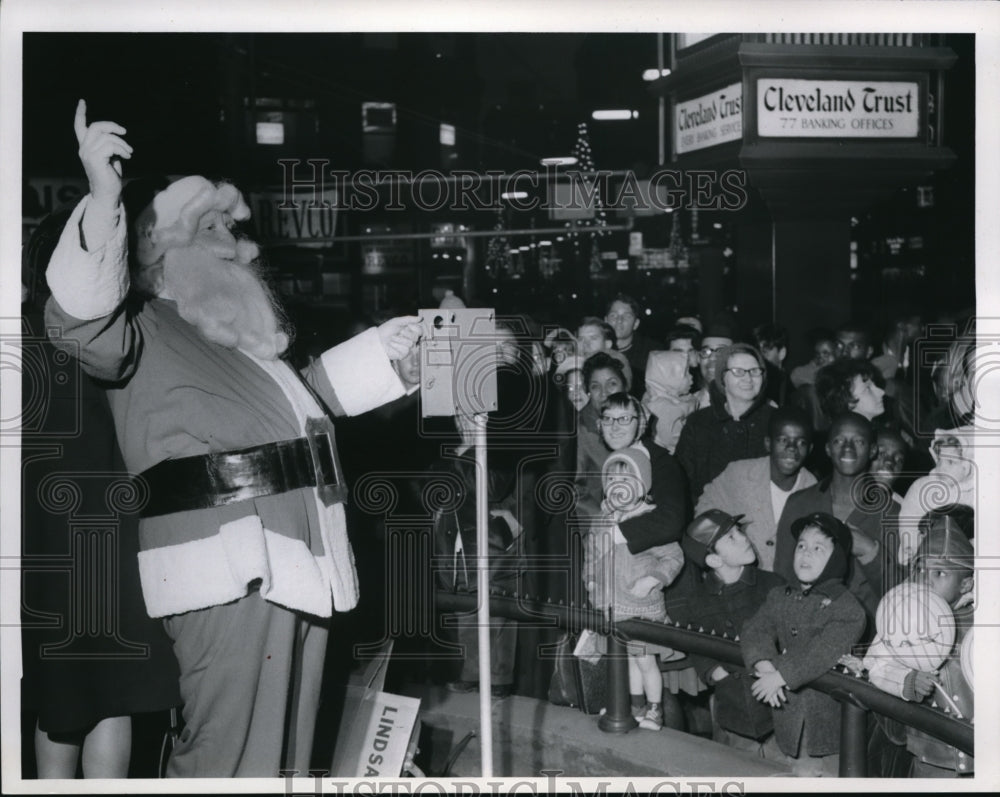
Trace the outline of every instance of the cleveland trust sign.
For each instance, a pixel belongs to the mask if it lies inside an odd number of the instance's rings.
[[[914,138],[919,134],[918,84],[914,82],[779,79],[775,78],[762,78],[757,80],[757,134],[764,137],[873,137]]]
[[[729,259],[722,244],[701,243],[689,253],[700,277],[702,316],[709,317],[725,307],[727,294],[740,296],[739,309],[748,318],[780,318],[794,340],[805,340],[805,331],[816,326],[835,327],[851,316],[850,219],[903,188],[917,186],[935,172],[949,167],[957,157],[943,142],[944,75],[958,59],[940,36],[772,34],[720,34],[675,41],[670,74],[652,83],[651,90],[668,100],[673,125],[664,147],[678,172],[742,170],[746,175],[748,203],[728,222],[733,234]],[[790,351],[788,357],[806,359],[807,351]],[[955,126],[975,124],[969,118]]]

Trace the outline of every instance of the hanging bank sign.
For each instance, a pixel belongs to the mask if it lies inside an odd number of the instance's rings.
[[[757,135],[762,137],[803,138],[916,138],[920,132],[919,91],[918,82],[906,82],[757,78]]]
[[[727,142],[742,140],[742,83],[736,82],[718,91],[676,104],[674,108],[674,154],[684,154]]]

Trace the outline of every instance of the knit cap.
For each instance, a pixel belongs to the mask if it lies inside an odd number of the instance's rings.
[[[613,467],[618,463],[625,462],[630,466],[630,471],[638,474],[645,494],[650,491],[652,484],[652,472],[650,458],[642,449],[631,446],[611,453],[606,460],[602,468],[602,481],[605,485]],[[635,490],[637,485],[621,482],[614,489]],[[618,496],[622,498],[633,498],[636,496]]]

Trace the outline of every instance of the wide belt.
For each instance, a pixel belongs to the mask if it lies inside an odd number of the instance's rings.
[[[222,506],[313,486],[325,505],[346,501],[347,489],[337,455],[332,422],[324,419],[307,419],[306,436],[237,450],[166,460],[144,471],[135,478],[149,497],[139,514],[143,518]]]

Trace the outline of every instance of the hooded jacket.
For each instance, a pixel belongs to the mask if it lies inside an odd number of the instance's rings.
[[[726,408],[726,395],[723,381],[724,365],[732,354],[747,353],[756,358],[762,369],[765,361],[754,348],[745,344],[735,344],[718,350],[715,379],[709,385],[711,405],[696,411],[689,416],[680,435],[675,454],[689,480],[692,498],[696,501],[707,484],[722,472],[729,463],[736,460],[762,456],[767,453],[764,444],[772,407],[766,396],[766,371],[758,394],[749,408],[740,418],[734,418]]]
[[[641,402],[656,419],[654,442],[674,454],[683,424],[687,417],[697,409],[697,397],[689,392],[681,394],[680,388],[684,381],[688,367],[687,353],[674,351],[655,351],[650,353],[646,366],[645,375],[646,390]]]

